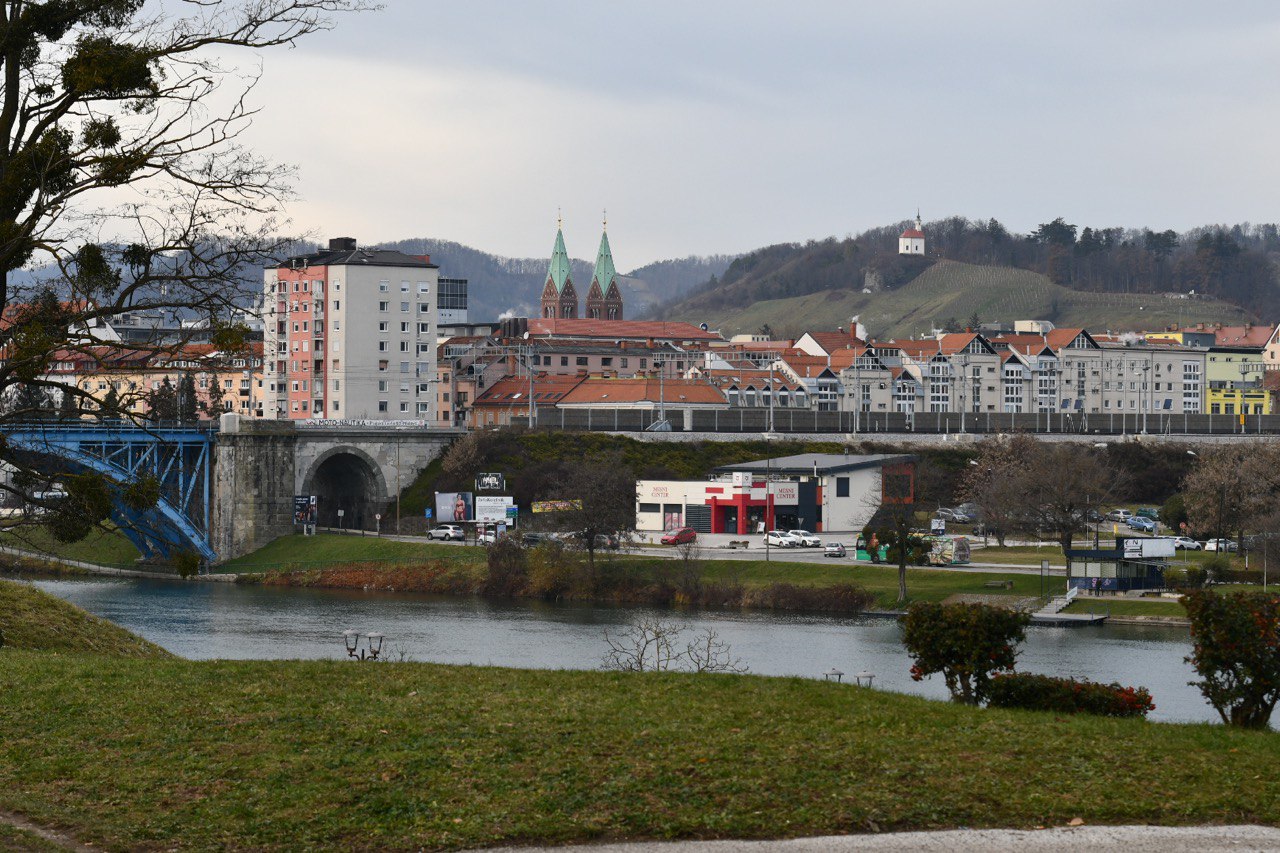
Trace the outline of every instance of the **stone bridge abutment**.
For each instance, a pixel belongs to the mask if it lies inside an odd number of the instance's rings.
[[[285,421],[246,419],[232,413],[222,417],[215,458],[213,545],[221,561],[240,556],[294,530],[294,495],[316,495],[319,525],[374,530],[376,513],[385,513],[390,502],[459,435],[462,431],[374,424],[313,427]]]

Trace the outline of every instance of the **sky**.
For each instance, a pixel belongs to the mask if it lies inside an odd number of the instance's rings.
[[[605,209],[615,261],[622,272],[665,258],[748,251],[772,243],[839,237],[914,217],[996,218],[1018,233],[1060,216],[1078,225],[1185,229],[1204,224],[1275,221],[1280,119],[1274,93],[1280,70],[1280,5],[1272,2],[910,2],[584,2],[386,0],[382,11],[339,16],[332,30],[261,56],[262,79],[251,98],[262,110],[246,139],[263,154],[298,167],[297,198],[287,206],[296,229],[370,243],[412,237],[444,238],[512,258],[549,256],[560,214],[570,255],[593,258]]]

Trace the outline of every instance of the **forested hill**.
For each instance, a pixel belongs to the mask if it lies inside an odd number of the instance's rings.
[[[1195,293],[1237,306],[1250,316],[1266,321],[1280,317],[1280,287],[1277,283],[1277,262],[1280,258],[1280,231],[1275,224],[1200,227],[1181,234],[1168,230],[1078,227],[1059,218],[1043,224],[1029,234],[1011,233],[996,220],[975,221],[954,217],[926,223],[926,257],[898,256],[897,239],[907,222],[870,230],[854,237],[769,246],[739,257],[718,277],[712,277],[685,297],[660,307],[654,314],[661,318],[709,318],[740,312],[763,300],[780,300],[826,292],[852,293],[894,291],[909,283],[935,262],[944,259],[979,265],[1011,268],[1041,273],[1052,283],[1075,291],[1115,294]],[[1014,317],[990,317],[983,320],[1009,320]]]
[[[538,316],[541,293],[546,279],[549,258],[510,258],[494,255],[454,242],[428,238],[412,238],[378,245],[412,254],[430,254],[433,263],[439,264],[441,276],[468,279],[470,316],[476,321],[493,320],[505,313],[517,316]],[[655,262],[618,277],[626,314],[630,319],[651,311],[658,305],[680,299],[693,287],[723,273],[734,256],[718,255]],[[581,301],[586,299],[595,261],[573,259],[571,275]]]

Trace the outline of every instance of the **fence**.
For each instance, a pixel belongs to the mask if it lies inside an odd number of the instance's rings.
[[[770,414],[768,409],[736,408],[717,410],[695,410],[669,406],[665,418],[673,432],[762,434],[767,432],[788,433],[874,434],[879,433],[1000,433],[1011,432],[1114,435],[1139,434],[1188,435],[1280,435],[1280,415],[1222,415],[1161,412],[1141,413],[1089,413],[1071,412],[1049,413],[958,413],[839,412],[777,408]],[[607,408],[579,409],[539,408],[534,421],[535,428],[557,430],[633,432],[650,431],[664,419],[654,410]],[[525,425],[528,418],[512,418],[513,425]]]

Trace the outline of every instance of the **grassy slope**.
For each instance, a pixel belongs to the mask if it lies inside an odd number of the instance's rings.
[[[1166,725],[1020,712],[985,711],[817,681],[743,676],[638,675],[338,662],[132,662],[6,652],[7,701],[0,705],[0,806],[113,848],[418,849],[539,840],[566,842],[606,838],[771,837],[919,828],[1053,825],[1081,816],[1091,823],[1280,823],[1280,737],[1214,726]]]
[[[29,585],[10,581],[0,581],[0,630],[4,633],[5,649],[68,653],[89,652],[101,655],[153,658],[170,656],[164,650],[105,620],[99,618]]]
[[[278,538],[262,548],[221,565],[218,569],[229,571],[249,571],[282,568],[295,564],[320,564],[347,561],[395,561],[447,557],[476,561],[483,559],[484,551],[478,548],[463,548],[441,544],[406,542],[380,538],[329,534],[306,536],[295,534]]]
[[[883,339],[921,334],[950,317],[962,323],[975,313],[983,320],[1049,319],[1059,326],[1082,326],[1097,331],[1108,329],[1159,329],[1170,323],[1201,321],[1243,322],[1248,316],[1240,309],[1217,300],[1171,300],[1159,295],[1100,294],[1072,290],[1056,285],[1040,274],[1014,268],[981,266],[942,260],[900,289],[868,295],[857,291],[828,291],[794,298],[762,301],[740,310],[709,316],[680,316],[675,319],[709,323],[727,333],[752,332],[765,323],[780,331],[829,329],[857,314],[873,335]]]
[[[0,532],[0,545],[48,554],[65,558],[115,566],[131,567],[141,556],[134,546],[124,535],[114,528],[103,529],[95,527],[84,540],[70,543],[60,542],[53,538],[43,526],[24,526]]]

